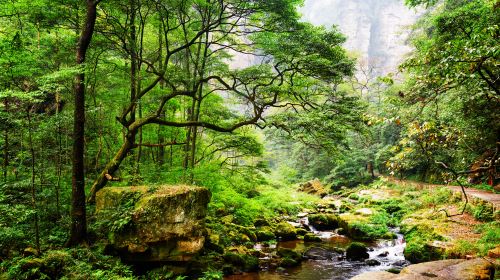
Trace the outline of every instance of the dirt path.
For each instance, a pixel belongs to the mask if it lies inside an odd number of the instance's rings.
[[[495,209],[500,209],[500,194],[496,194],[490,191],[474,189],[475,188],[465,188],[465,192],[470,199],[471,197],[480,199],[488,202],[494,205]],[[408,180],[401,180],[390,177],[383,177],[387,180],[396,183],[400,185],[406,185],[413,186],[419,188],[425,189],[426,188],[447,187],[455,192],[462,192],[461,188],[460,186],[444,185],[431,184],[414,181]]]

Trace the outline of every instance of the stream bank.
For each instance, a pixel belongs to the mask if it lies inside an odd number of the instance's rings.
[[[498,249],[500,235],[495,210],[477,202],[470,204],[464,215],[448,218],[441,209],[455,214],[462,206],[460,196],[445,188],[422,189],[411,187],[402,187],[391,182],[380,180],[371,185],[344,191],[323,197],[315,206],[290,216],[283,215],[278,220],[263,227],[259,224],[251,228],[257,231],[268,230],[277,237],[269,241],[259,242],[246,250],[260,261],[259,271],[235,270],[233,276],[226,274],[226,279],[347,279],[365,272],[376,271],[388,271],[396,273],[410,264],[452,258],[472,259],[478,257],[491,255],[490,263],[495,263],[494,251]],[[346,260],[346,248],[353,242],[362,242],[367,245],[369,256],[368,260]],[[300,261],[288,262],[278,253],[281,248],[291,249],[300,256]],[[275,230],[285,222],[288,224],[289,234]],[[314,250],[326,258],[311,256],[310,250]]]

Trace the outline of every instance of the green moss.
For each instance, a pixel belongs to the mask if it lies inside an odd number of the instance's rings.
[[[276,236],[280,238],[284,241],[289,240],[293,240],[297,239],[297,235],[296,230],[293,226],[286,222],[282,222],[278,224],[277,224],[275,229],[274,232]]]
[[[276,237],[274,233],[270,231],[264,230],[260,230],[256,232],[257,241],[261,242],[264,241],[268,241],[276,239]]]
[[[361,260],[369,258],[368,250],[366,245],[362,243],[358,242],[353,242],[347,247],[346,252],[346,258],[352,260]]]
[[[487,222],[493,221],[495,218],[495,210],[492,204],[487,202],[482,201],[473,205],[469,204],[467,210],[470,213],[474,216],[477,220]]]
[[[281,257],[286,258],[290,258],[296,260],[301,260],[302,258],[302,254],[292,249],[288,248],[279,248],[277,252],[277,254]]]
[[[224,261],[233,265],[240,268],[242,270],[246,272],[256,271],[259,269],[259,265],[258,258],[250,255],[233,253],[234,252],[229,252],[224,255]]]
[[[280,267],[294,267],[299,265],[301,263],[293,259],[286,257],[280,261]]]
[[[312,233],[306,233],[308,234],[304,235],[304,242],[320,242],[322,241],[321,238]]]
[[[133,279],[131,269],[127,266],[121,263],[119,259],[103,255],[101,250],[92,249],[72,249],[68,250],[50,250],[41,256],[36,258],[30,257],[21,257],[2,262],[0,266],[0,271],[6,271],[7,279],[75,279],[79,280],[88,279],[92,280],[103,279]]]
[[[314,214],[308,216],[309,224],[313,226],[315,229],[320,230],[331,230],[335,229],[339,227],[339,223],[338,218],[336,215],[332,214]]]

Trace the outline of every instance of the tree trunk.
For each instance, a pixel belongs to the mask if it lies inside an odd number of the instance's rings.
[[[27,112],[28,124],[29,146],[31,158],[31,180],[30,184],[31,190],[31,202],[34,213],[34,217],[35,239],[35,246],[38,253],[40,252],[40,239],[39,220],[37,204],[36,198],[35,173],[35,153],[33,145],[32,129],[32,125],[30,112],[30,108],[28,108]]]
[[[108,181],[106,177],[107,173],[111,175],[118,170],[118,168],[129,152],[131,150],[134,148],[135,137],[136,131],[131,131],[127,135],[123,144],[112,160],[107,164],[105,168],[94,182],[92,187],[90,191],[90,194],[87,200],[90,203],[94,202],[95,198],[95,193],[105,186]]]
[[[161,145],[165,142],[165,138],[162,132],[162,126],[158,124],[158,144],[161,144],[158,148],[158,165],[163,166],[165,162],[165,147]],[[158,31],[159,53],[159,60],[158,58],[160,72],[161,71],[163,70],[163,37],[162,32],[161,25],[160,23]],[[163,92],[165,81],[162,79],[160,82],[160,90]],[[167,110],[166,108],[160,113],[160,118],[165,119],[165,111]]]
[[[6,127],[4,133],[4,146],[3,171],[4,182],[6,183],[7,181],[8,170],[9,160],[9,148],[10,150],[9,143],[9,129],[10,128]],[[5,99],[4,101],[5,111],[8,112],[9,110],[9,102]]]
[[[85,115],[85,76],[83,70],[75,76],[74,96],[75,95],[74,121],[73,150],[72,186],[71,209],[71,227],[70,236],[67,245],[70,246],[86,243],[87,235],[86,215],[85,194],[84,167],[84,137]],[[86,54],[90,44],[94,30],[97,13],[97,7],[98,1],[87,0],[85,22],[79,38],[76,54],[76,64],[82,66],[85,61]]]

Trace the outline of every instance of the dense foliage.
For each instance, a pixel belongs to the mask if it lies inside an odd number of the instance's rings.
[[[182,184],[206,186],[212,193],[208,223],[213,231],[224,230],[217,220],[225,216],[238,226],[253,225],[256,220],[297,214],[301,209],[311,207],[319,198],[306,194],[296,195],[294,184],[318,177],[330,186],[332,191],[370,183],[379,175],[416,178],[423,181],[446,182],[457,180],[496,185],[500,177],[500,75],[499,70],[500,6],[496,0],[406,0],[409,7],[427,7],[426,12],[412,29],[411,44],[414,50],[401,66],[401,74],[378,77],[376,69],[368,69],[342,48],[345,38],[336,27],[319,27],[301,21],[297,10],[301,0],[127,0],[0,1],[0,140],[2,169],[0,187],[0,272],[12,278],[27,279],[67,277],[77,279],[125,279],[133,276],[129,267],[104,254],[101,242],[107,229],[118,229],[127,224],[129,205],[104,224],[95,221],[92,204],[96,191],[107,186]],[[389,234],[387,225],[396,202],[381,206],[369,228],[360,223],[359,230],[375,238]],[[478,208],[471,211],[477,218],[490,221],[493,214]],[[203,279],[220,279],[220,271],[206,271]],[[90,249],[70,248],[80,244],[90,245]],[[223,241],[231,245],[229,233]]]

